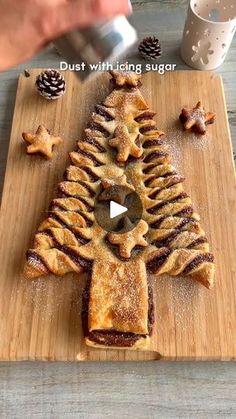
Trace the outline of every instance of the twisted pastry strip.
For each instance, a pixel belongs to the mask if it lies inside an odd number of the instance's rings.
[[[91,241],[92,237],[91,227],[94,222],[94,217],[92,212],[94,205],[94,201],[100,182],[98,183],[99,175],[91,170],[97,165],[92,153],[95,147],[89,143],[84,142],[85,147],[79,147],[79,151],[90,152],[93,158],[84,155],[84,162],[89,164],[83,167],[79,167],[72,165],[67,168],[65,175],[65,181],[61,182],[58,187],[61,197],[53,200],[50,205],[49,209],[48,218],[41,223],[36,234],[33,249],[28,251],[27,256],[27,262],[25,266],[25,276],[32,278],[52,273],[58,275],[63,275],[68,272],[80,272],[91,267],[92,260],[85,258],[81,252],[80,247],[86,245]],[[73,164],[74,153],[71,153],[71,159]]]
[[[162,248],[149,254],[148,257],[147,268],[151,273],[160,275],[166,273],[170,274],[172,276],[190,276],[201,283],[208,288],[212,288],[213,284],[214,271],[213,256],[211,253],[201,251],[193,249],[182,249],[172,250],[167,247],[162,247]]]
[[[161,142],[144,140],[147,144],[144,155],[142,166],[143,175],[140,180],[145,188],[145,193],[143,197],[144,206],[146,211],[144,218],[149,221],[150,229],[148,235],[149,243],[161,250],[149,254],[147,266],[152,273],[159,274],[167,273],[173,276],[181,275],[184,276],[189,276],[201,282],[209,288],[213,286],[214,280],[214,271],[213,256],[209,251],[209,245],[204,231],[199,224],[200,217],[194,212],[191,198],[184,192],[183,185],[184,178],[177,173],[174,167],[170,164],[171,160],[167,149]],[[152,131],[151,125],[149,130]]]

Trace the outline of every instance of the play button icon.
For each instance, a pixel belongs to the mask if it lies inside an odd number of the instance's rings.
[[[143,209],[141,199],[137,193],[128,187],[121,185],[115,185],[100,191],[101,192],[96,199],[94,211],[95,218],[98,224],[107,232],[118,232],[123,233],[130,231],[135,227],[142,217]]]
[[[125,207],[113,201],[110,201],[110,218],[112,219],[128,211],[129,210]]]

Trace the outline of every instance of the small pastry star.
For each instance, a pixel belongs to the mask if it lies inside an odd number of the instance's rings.
[[[137,133],[129,133],[127,127],[122,125],[121,125],[116,128],[114,135],[116,136],[108,141],[110,146],[116,148],[117,150],[117,158],[116,156],[117,161],[121,163],[125,163],[130,155],[136,158],[140,158],[143,153],[142,147],[138,146],[135,142],[139,139]]]
[[[136,245],[145,247],[148,246],[148,242],[145,240],[143,236],[147,233],[148,229],[148,225],[144,220],[140,220],[140,221],[137,226],[130,231],[126,233],[116,234],[118,233],[109,233],[108,235],[108,239],[110,243],[115,245],[119,245],[119,252],[121,257],[127,259],[131,258],[131,252],[134,248]]]
[[[216,114],[212,112],[206,112],[204,108],[202,106],[200,100],[193,109],[184,108],[183,107],[182,112],[179,118],[183,125],[184,129],[185,130],[189,130],[194,129],[197,133],[202,134],[202,135],[206,133],[206,126],[207,124],[211,124],[214,122]]]
[[[99,196],[99,201],[114,201],[122,205],[123,205],[127,196],[128,195],[134,191],[135,189],[132,185],[128,183],[125,175],[116,178],[115,177],[102,179],[101,183],[104,189],[102,193]]]
[[[116,85],[120,87],[127,85],[131,87],[138,87],[140,82],[139,81],[142,75],[134,72],[123,71],[115,70],[111,70],[110,73],[115,81]]]
[[[35,134],[27,133],[22,133],[22,136],[25,141],[31,145],[27,145],[27,152],[28,154],[32,154],[39,153],[45,156],[46,158],[51,159],[53,155],[52,148],[53,150],[53,146],[59,144],[63,142],[62,138],[52,135],[49,132],[44,126],[40,125],[37,130]]]

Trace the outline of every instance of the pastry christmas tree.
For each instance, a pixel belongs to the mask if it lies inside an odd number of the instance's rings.
[[[209,245],[199,222],[199,216],[194,212],[191,199],[183,190],[183,179],[171,164],[171,159],[163,139],[163,133],[157,130],[153,112],[149,108],[140,92],[140,77],[134,73],[111,72],[114,89],[101,105],[97,105],[92,116],[92,121],[86,130],[84,139],[78,142],[78,150],[69,154],[73,164],[66,170],[66,180],[59,184],[60,197],[53,200],[50,206],[48,218],[42,222],[35,237],[33,248],[28,251],[25,272],[26,277],[35,278],[52,273],[60,276],[70,272],[89,271],[89,277],[83,298],[82,317],[86,343],[93,346],[128,348],[147,348],[152,330],[153,322],[153,309],[152,290],[148,278],[148,273],[160,275],[165,273],[174,276],[187,276],[202,283],[208,288],[212,287],[214,280],[214,269],[213,256],[209,251]],[[116,232],[108,233],[99,226],[94,216],[95,199],[102,193],[109,200],[105,190],[111,185],[123,185],[139,195],[144,208],[142,218],[132,230],[124,233]]]

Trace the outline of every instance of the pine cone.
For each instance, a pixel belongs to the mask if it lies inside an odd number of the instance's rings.
[[[158,39],[154,36],[150,37],[148,37],[144,38],[142,42],[139,44],[139,48],[138,49],[141,56],[146,59],[150,60],[154,60],[160,57],[162,53],[161,47]]]
[[[44,71],[43,71],[37,76],[36,80],[36,84],[38,91],[45,99],[52,100],[58,99],[60,97],[65,94],[65,81],[63,75],[58,71],[54,69],[48,69]]]

